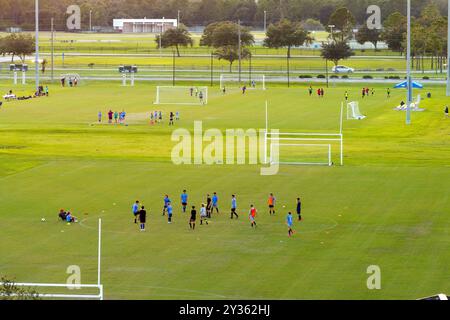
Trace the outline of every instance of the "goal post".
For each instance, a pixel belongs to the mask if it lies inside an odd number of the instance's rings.
[[[156,86],[156,95],[154,104],[163,104],[186,105],[206,105],[208,102],[208,87],[204,86]]]
[[[62,74],[60,75],[60,79],[65,79],[66,85],[68,85],[68,83],[71,79],[73,81],[76,79],[79,85],[81,81],[81,76],[77,73],[68,73],[66,74]]]
[[[347,120],[360,120],[366,118],[360,111],[359,107],[359,103],[356,101],[354,101],[347,104]]]
[[[269,120],[269,106],[266,100],[265,107],[265,114],[264,147],[264,164],[270,164],[275,162],[279,164],[314,165],[320,164],[332,166],[334,163],[332,159],[334,153],[339,153],[339,159],[338,163],[342,166],[344,165],[344,135],[343,130],[344,108],[343,101],[340,106],[339,128],[339,132],[335,133],[319,132],[282,132],[270,129]],[[318,152],[300,153],[296,156],[302,161],[291,159],[297,155],[292,151],[285,154],[280,154],[280,147],[294,147],[299,150],[307,148],[313,148],[322,150]],[[275,145],[278,153],[277,157],[282,160],[274,161],[273,153]],[[302,158],[311,158],[311,154],[315,154],[316,159],[312,162]],[[289,161],[282,161],[287,157]],[[322,159],[317,161],[318,156]]]
[[[220,89],[235,88],[240,88],[244,85],[249,89],[255,89],[266,90],[266,79],[265,75],[257,74],[252,75],[251,78],[244,75],[241,76],[241,81],[239,81],[239,75],[230,73],[220,74]]]
[[[104,291],[103,286],[101,283],[101,261],[102,221],[99,217],[98,224],[98,228],[97,269],[97,283],[93,284],[64,283],[19,283],[13,282],[6,283],[0,282],[0,286],[6,285],[35,290],[42,292],[31,293],[31,295],[37,298],[56,299],[93,299],[104,300]],[[17,293],[0,293],[0,297],[17,297],[21,295]],[[82,289],[89,291],[89,293],[74,293],[73,290],[84,290]],[[62,290],[69,291],[63,294]]]

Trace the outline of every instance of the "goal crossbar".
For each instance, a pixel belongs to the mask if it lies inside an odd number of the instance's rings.
[[[154,104],[181,105],[206,105],[208,102],[208,87],[204,86],[200,87],[196,86],[156,86],[156,96]],[[163,90],[172,91],[171,98],[162,97],[161,92]],[[184,91],[184,97],[180,97],[180,102],[174,97],[174,93]],[[200,99],[200,94],[202,95],[202,99]],[[194,91],[191,93],[190,91]]]
[[[240,81],[239,79],[239,75],[233,74],[220,74],[220,88],[222,89],[227,86],[225,83],[230,82],[235,85],[239,86],[244,85],[248,85],[247,89],[259,89],[266,90],[266,79],[265,75],[261,75],[255,74],[250,78],[245,77],[241,75]],[[253,88],[253,84],[255,85]]]

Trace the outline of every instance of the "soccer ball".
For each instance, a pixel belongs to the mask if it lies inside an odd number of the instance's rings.
[[[45,222],[47,220],[45,218],[41,218],[41,222]]]

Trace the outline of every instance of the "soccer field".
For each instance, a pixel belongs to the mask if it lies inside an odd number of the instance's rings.
[[[66,283],[68,265],[79,265],[82,283],[95,283],[97,279],[97,219],[101,216],[103,223],[102,281],[106,299],[413,299],[450,291],[448,275],[450,238],[450,119],[444,119],[443,108],[448,103],[444,87],[429,87],[417,92],[424,98],[431,91],[432,98],[423,100],[421,105],[426,111],[412,114],[412,126],[405,126],[405,113],[393,110],[405,97],[405,91],[391,89],[392,97],[387,99],[384,86],[375,86],[375,96],[360,99],[360,86],[343,85],[325,89],[324,99],[308,96],[306,85],[289,88],[268,86],[268,91],[251,90],[245,95],[233,90],[223,96],[217,87],[209,87],[207,106],[183,106],[153,105],[156,84],[137,83],[136,87],[121,87],[119,81],[82,83],[78,88],[63,88],[50,84],[50,97],[4,103],[0,110],[0,274],[21,282]],[[340,108],[346,89],[367,118],[363,120],[344,120],[344,166],[281,166],[278,175],[260,176],[261,165],[176,165],[171,162],[172,130],[179,128],[193,130],[193,121],[202,121],[204,129],[265,128],[265,100],[269,103],[270,127],[287,132],[338,132]],[[218,192],[221,214],[213,214],[209,225],[198,224],[194,232],[188,228],[189,215],[181,213],[180,194],[184,188],[188,191],[190,204],[201,205],[207,193]],[[148,211],[146,232],[140,232],[132,220],[131,205],[139,199]],[[103,122],[109,109],[127,112],[127,125],[96,124],[98,111],[103,111]],[[288,209],[295,214],[296,199],[301,196],[303,222],[294,222],[295,235],[288,239],[285,219]],[[367,267],[378,265],[381,271],[381,290],[367,289]],[[174,207],[174,221],[170,226],[162,215],[164,194],[171,196]],[[56,219],[60,208],[72,211],[81,221],[68,226]],[[159,109],[166,115],[163,124],[149,125],[149,113]],[[0,81],[2,95],[12,88],[17,94],[34,90]],[[229,218],[231,193],[237,196],[239,220]],[[251,203],[258,209],[256,229],[251,229],[247,214]],[[277,197],[277,215],[269,216],[267,205],[269,192]],[[179,110],[181,119],[169,128],[167,114]],[[339,156],[333,148],[333,163],[338,164]]]

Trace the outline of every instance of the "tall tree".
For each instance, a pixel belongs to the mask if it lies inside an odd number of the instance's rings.
[[[383,29],[381,37],[387,44],[389,48],[394,51],[402,52],[404,51],[404,47],[403,43],[404,37],[407,31],[407,20],[405,16],[398,12],[393,12],[384,22]]]
[[[331,61],[337,66],[340,60],[345,59],[347,59],[354,55],[354,53],[346,42],[329,42],[331,43],[327,43],[323,44],[322,48],[321,55],[323,58]]]
[[[240,46],[241,48],[241,59],[247,59],[250,55],[250,51],[245,47],[252,45],[254,42],[254,38],[248,28],[242,27],[235,23],[228,21],[223,22],[218,22],[208,25],[204,30],[200,43],[202,45],[215,48],[214,55],[220,60],[227,60],[230,64],[230,73],[233,62],[239,58],[239,35],[241,40]]]
[[[264,45],[270,48],[276,48],[287,47],[287,57],[290,58],[291,54],[291,48],[294,46],[300,46],[306,43],[311,43],[313,39],[309,32],[303,29],[300,23],[294,23],[286,19],[284,19],[276,24],[272,24],[268,27],[265,40],[264,41]]]
[[[231,70],[232,66],[234,62],[235,61],[239,59],[239,52],[237,47],[233,46],[223,46],[215,50],[213,54],[220,60],[224,60],[228,62],[229,64],[229,72],[233,71]],[[249,49],[247,48],[242,48],[241,51],[241,59],[247,59],[249,58],[251,54]]]
[[[239,27],[236,23],[228,21],[221,22],[217,22],[209,24],[204,30],[203,34],[200,41],[200,45],[212,47],[217,48],[230,45],[231,46],[238,46],[239,32]],[[241,26],[240,31],[241,45],[246,46],[251,46],[254,42],[254,38],[249,29]]]
[[[161,44],[161,48],[176,47],[177,56],[179,57],[180,55],[179,47],[182,46],[182,47],[193,46],[193,40],[190,34],[186,28],[181,24],[179,27],[166,30],[162,35],[157,35],[155,39],[158,49]]]
[[[356,34],[356,39],[358,43],[362,45],[367,42],[369,42],[373,44],[375,48],[376,51],[377,49],[377,45],[381,38],[381,34],[380,30],[376,29],[369,29],[365,23],[358,31]]]
[[[331,16],[328,22],[327,30],[329,32],[333,31],[331,35],[333,40],[337,41],[344,42],[348,40],[352,37],[353,29],[356,23],[355,18],[348,8],[344,7],[341,7],[334,12]],[[335,26],[332,28],[328,27],[331,25]]]
[[[31,35],[23,34],[11,34],[3,38],[4,46],[4,52],[11,54],[12,61],[14,61],[14,57],[17,56],[24,62],[27,55],[30,55],[35,52],[35,43],[34,39]]]

